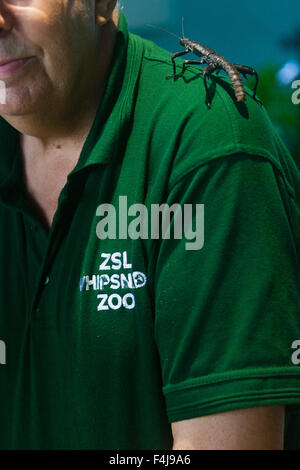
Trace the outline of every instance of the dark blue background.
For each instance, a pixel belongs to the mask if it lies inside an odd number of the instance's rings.
[[[164,33],[150,29],[144,25],[150,23],[164,27],[180,35],[181,31],[181,16],[185,17],[185,35],[214,49],[231,61],[236,63],[240,62],[255,66],[265,65],[269,63],[281,65],[288,60],[294,58],[294,51],[287,51],[280,46],[280,39],[293,32],[296,24],[300,24],[300,0],[254,0],[247,2],[243,0],[213,0],[206,2],[199,0],[121,0],[123,11],[127,18],[130,30],[157,43],[170,51],[176,51],[181,49],[176,39],[171,37]]]

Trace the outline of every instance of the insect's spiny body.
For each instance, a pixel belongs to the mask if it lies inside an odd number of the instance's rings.
[[[206,46],[186,38],[182,38],[180,42],[186,49],[186,50],[203,59],[203,63],[206,63],[209,67],[209,72],[221,70],[225,70],[227,73],[232,83],[236,97],[238,102],[245,101],[246,99],[246,95],[244,90],[244,86],[240,75],[237,69],[229,62],[222,56],[212,49]]]
[[[186,38],[183,38],[180,42],[183,46],[191,52],[200,57],[207,57],[210,55],[215,55],[216,53],[215,51],[209,48],[194,41],[192,41]]]

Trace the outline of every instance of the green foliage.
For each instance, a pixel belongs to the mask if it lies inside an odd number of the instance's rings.
[[[270,65],[259,71],[260,82],[258,90],[258,95],[262,101],[270,116],[274,125],[294,158],[300,169],[300,104],[298,105],[293,104],[292,99],[292,95],[296,90],[292,88],[292,84],[286,85],[282,85],[278,80],[276,75],[278,71],[278,66]]]

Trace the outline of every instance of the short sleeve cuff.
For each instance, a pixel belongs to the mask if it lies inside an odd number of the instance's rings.
[[[178,384],[165,385],[163,391],[166,401],[168,419],[170,423],[182,420],[238,409],[285,404],[300,404],[300,368],[283,367],[281,368],[268,368],[261,370],[236,371],[229,373],[220,373],[207,377],[191,379]]]

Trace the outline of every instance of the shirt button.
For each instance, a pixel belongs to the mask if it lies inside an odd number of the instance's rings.
[[[45,285],[47,285],[48,284],[50,279],[48,275],[45,279],[44,284]]]

